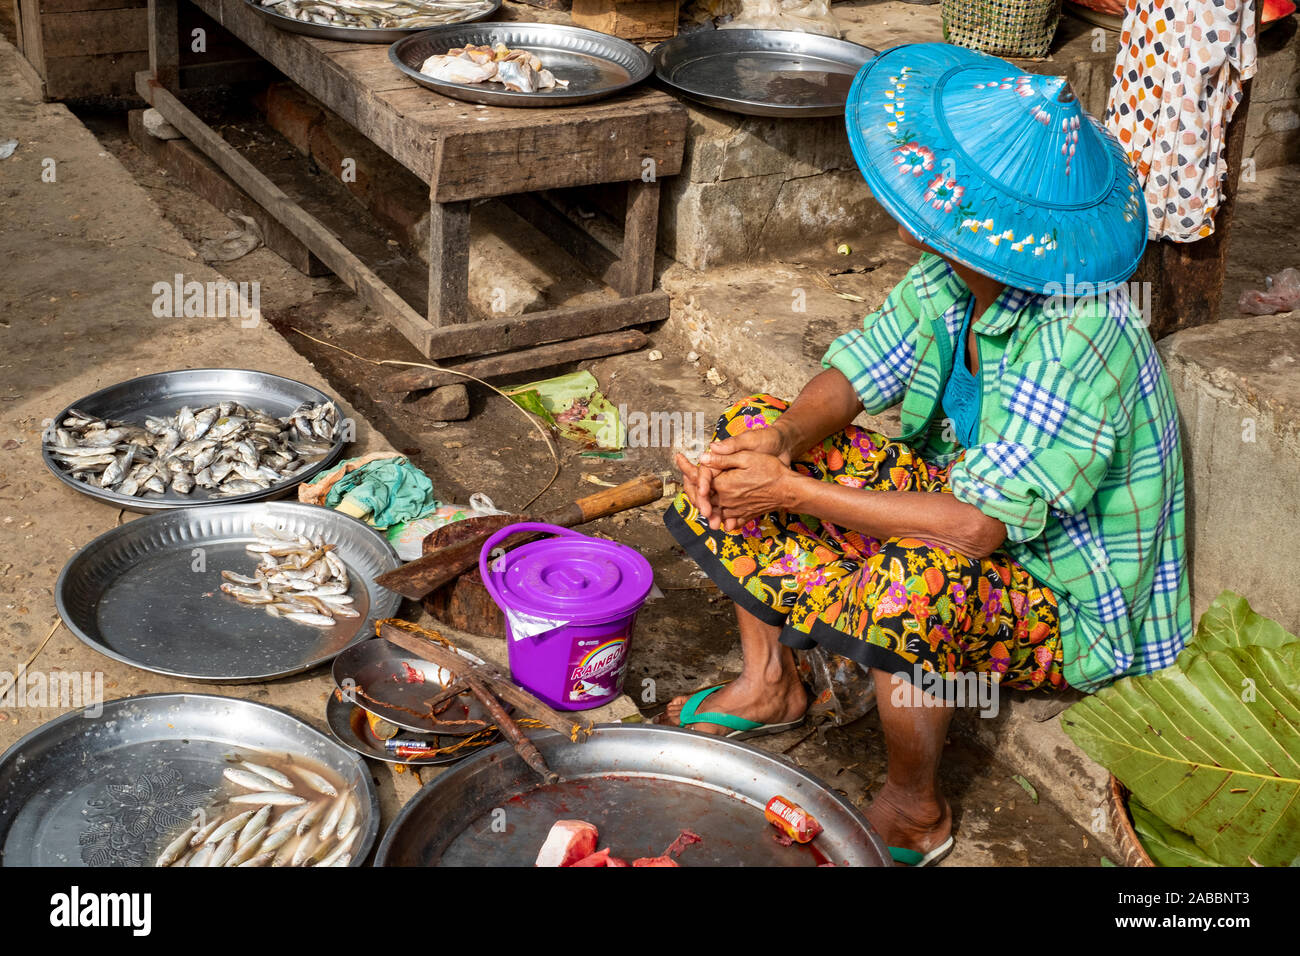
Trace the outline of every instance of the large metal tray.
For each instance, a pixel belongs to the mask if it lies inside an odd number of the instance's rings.
[[[73,407],[100,418],[124,420],[142,424],[146,416],[174,414],[182,405],[199,406],[230,399],[280,418],[305,401],[320,403],[334,399],[312,386],[265,372],[239,369],[190,369],[151,374],[109,386],[80,399],[57,414],[53,421],[61,422]],[[180,495],[169,488],[162,496],[152,492],[133,497],[89,485],[72,477],[53,460],[46,448],[41,450],[45,464],[64,484],[95,499],[129,511],[147,513],[198,506],[226,505],[278,497],[339,461],[346,443],[340,436],[325,457],[297,475],[255,493],[213,499],[209,490],[196,488],[188,495]]]
[[[457,24],[434,28],[397,41],[389,50],[390,61],[401,71],[421,86],[450,97],[485,105],[535,107],[572,105],[607,97],[644,80],[654,69],[649,55],[627,41],[588,29],[556,24],[505,22],[501,23]],[[555,76],[569,81],[569,88],[532,93],[512,92],[497,84],[460,84],[435,79],[418,72],[426,58],[466,45],[493,45],[497,43],[535,53]]]
[[[263,6],[255,0],[244,0],[247,4],[269,19],[276,27],[285,31],[319,38],[350,42],[373,43],[391,43],[429,28],[421,27],[406,29],[370,29],[325,25],[301,21],[283,15]],[[495,15],[500,9],[502,0],[491,0],[492,6],[489,10],[461,21],[454,25],[466,24],[487,19]]]
[[[345,648],[373,634],[375,622],[395,613],[402,598],[373,583],[374,576],[401,565],[387,541],[369,526],[331,509],[296,503],[271,502],[247,505],[227,505],[171,511],[143,517],[112,529],[83,547],[61,571],[55,587],[56,608],[69,629],[90,647],[110,657],[142,669],[181,678],[228,683],[268,680],[304,671],[329,660]],[[222,569],[251,574],[258,560],[244,548],[255,537],[250,528],[256,522],[296,533],[321,534],[348,568],[358,618],[340,618],[334,628],[320,629],[269,616],[258,607],[242,605],[220,591]]]
[[[218,696],[179,693],[144,695],[104,703],[100,714],[91,709],[68,712],[27,734],[0,756],[0,863],[6,866],[152,866],[167,836],[220,796],[228,753],[256,760],[256,752],[284,752],[326,765],[352,786],[360,804],[361,842],[354,847],[352,865],[359,866],[365,861],[378,831],[380,805],[365,763],[353,753],[284,711],[254,702]]]
[[[585,743],[573,744],[555,732],[529,734],[551,768],[564,778],[564,783],[543,787],[509,744],[499,744],[470,758],[428,783],[407,803],[387,831],[376,855],[376,866],[531,866],[554,821],[567,818],[587,820],[600,830],[600,843],[624,859],[659,855],[684,827],[696,831],[704,841],[686,849],[680,858],[682,866],[811,866],[826,862],[863,866],[891,866],[886,847],[857,809],[795,765],[746,744],[676,728],[602,723]],[[762,813],[768,799],[783,794],[812,813],[826,830],[807,846],[781,847]]]
[[[794,31],[727,29],[687,33],[658,45],[653,55],[657,78],[683,95],[709,106],[746,115],[800,117],[842,115],[853,78],[862,66],[878,54],[876,50],[844,40]]]

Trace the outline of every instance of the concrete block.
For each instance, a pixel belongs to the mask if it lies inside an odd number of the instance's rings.
[[[1158,343],[1181,415],[1188,488],[1188,549],[1191,556],[1193,611],[1197,617],[1221,590],[1228,588],[1246,595],[1257,612],[1272,617],[1293,632],[1300,631],[1300,593],[1295,589],[1296,562],[1292,556],[1295,541],[1300,539],[1300,426],[1300,324],[1294,316],[1236,317],[1171,335]]]
[[[173,126],[156,109],[150,108],[143,111],[141,119],[144,129],[154,138],[162,140],[169,140],[184,139],[183,134]]]

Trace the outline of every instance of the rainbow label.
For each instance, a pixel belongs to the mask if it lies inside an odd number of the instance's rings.
[[[625,664],[626,642],[623,637],[604,642],[581,657],[571,662],[569,701],[576,702],[614,695],[618,690]]]

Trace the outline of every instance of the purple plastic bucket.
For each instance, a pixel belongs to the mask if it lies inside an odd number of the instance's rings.
[[[520,523],[504,527],[485,542],[480,555],[480,575],[490,595],[505,614],[509,662],[513,680],[557,710],[582,710],[601,706],[621,693],[635,619],[653,585],[653,572],[646,558],[629,547],[545,523]],[[517,636],[511,613],[567,622],[532,636]],[[497,544],[520,532],[543,532],[558,536],[530,542],[489,561]]]

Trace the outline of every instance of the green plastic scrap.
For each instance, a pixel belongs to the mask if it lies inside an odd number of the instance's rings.
[[[331,486],[325,500],[325,506],[343,511],[381,529],[422,516],[437,506],[434,489],[428,477],[404,457],[375,460],[346,474]]]

